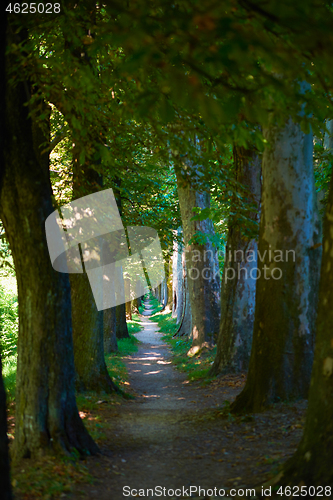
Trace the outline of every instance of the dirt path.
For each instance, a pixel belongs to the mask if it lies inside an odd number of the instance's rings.
[[[135,335],[141,342],[138,352],[127,358],[131,390],[137,395],[134,400],[124,401],[116,407],[109,408],[107,404],[101,404],[101,414],[104,425],[105,439],[99,443],[104,455],[87,461],[88,469],[98,480],[95,484],[81,488],[74,497],[104,500],[144,497],[140,491],[129,493],[129,489],[134,490],[160,487],[172,490],[185,488],[185,499],[190,485],[207,489],[252,486],[265,481],[272,473],[272,465],[282,462],[293,452],[300,437],[305,405],[304,401],[294,405],[280,405],[261,415],[242,418],[222,417],[219,410],[226,399],[230,401],[238,394],[245,380],[244,376],[230,376],[222,378],[206,387],[187,383],[185,375],[175,370],[171,364],[169,350],[161,338],[163,334],[157,331],[157,325],[144,316],[142,322],[144,330]],[[149,498],[178,498],[174,496],[156,496]],[[199,498],[192,489],[192,496]]]

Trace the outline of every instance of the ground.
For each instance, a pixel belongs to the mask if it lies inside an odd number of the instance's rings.
[[[103,455],[89,458],[84,464],[95,479],[94,484],[81,484],[67,498],[108,500],[143,497],[142,489],[160,487],[172,490],[185,488],[184,498],[192,485],[192,497],[201,498],[194,490],[194,486],[206,489],[237,488],[259,486],[277,473],[279,467],[295,450],[302,433],[306,402],[302,401],[294,404],[279,404],[262,414],[234,418],[226,412],[229,404],[241,390],[245,381],[245,375],[219,377],[209,385],[203,386],[198,383],[187,383],[186,375],[174,369],[170,360],[170,351],[161,338],[163,334],[157,331],[157,325],[145,317],[141,319],[145,329],[136,335],[141,342],[138,352],[126,358],[129,374],[129,391],[136,396],[133,400],[119,400],[100,399],[91,411],[82,412],[82,417],[86,420],[98,418],[103,431],[98,441]],[[178,492],[166,498],[177,498]],[[64,492],[61,498],[67,497]]]

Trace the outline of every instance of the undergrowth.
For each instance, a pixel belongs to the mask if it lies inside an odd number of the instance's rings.
[[[144,301],[147,302],[148,302],[149,306],[152,306],[153,308],[151,312],[151,315],[153,315],[162,310],[163,308],[162,304],[150,293],[149,293],[144,296]],[[139,313],[142,314],[142,313],[145,309],[143,305],[141,306],[139,306]]]
[[[164,332],[163,340],[170,346],[172,354],[172,361],[177,369],[188,374],[188,381],[201,380],[202,383],[209,383],[212,379],[208,377],[208,373],[215,358],[216,352],[216,346],[210,350],[206,348],[194,356],[190,357],[187,354],[193,341],[186,336],[178,337],[173,337],[178,327],[176,323],[176,318],[172,318],[172,313],[166,313],[156,314],[149,319],[157,322],[161,332]]]
[[[2,269],[0,280],[1,278],[0,291],[0,348],[2,364],[2,373],[7,395],[7,402],[13,401],[15,397],[16,374],[17,354],[18,322],[18,307],[16,283],[15,276],[11,274],[6,275]]]
[[[31,463],[31,459],[25,459],[12,468],[12,484],[14,488],[15,498],[23,498],[24,500],[41,499],[45,500],[58,499],[72,493],[78,484],[88,483],[92,484],[94,479],[83,462],[74,455],[71,457],[44,457]]]
[[[118,339],[118,350],[116,353],[112,353],[105,356],[106,363],[109,374],[116,384],[123,388],[125,388],[121,386],[129,385],[128,380],[128,374],[126,366],[123,358],[130,355],[138,350],[138,346],[139,340],[134,336],[130,334],[130,338]],[[131,325],[132,332],[135,327],[139,332],[142,328],[139,323],[132,322],[128,322],[129,327]]]

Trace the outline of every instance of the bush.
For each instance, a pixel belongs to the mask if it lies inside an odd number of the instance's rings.
[[[170,346],[172,355],[172,361],[177,369],[188,374],[188,381],[201,380],[210,381],[208,374],[216,354],[216,346],[212,349],[205,349],[193,357],[189,357],[187,354],[192,344],[192,340],[186,336],[178,337],[173,337],[178,327],[176,323],[176,318],[172,318],[172,313],[162,313],[160,314],[156,314],[152,317],[150,319],[157,322],[161,332],[164,332],[163,340]]]
[[[18,327],[18,306],[17,295],[0,284],[0,342],[1,356],[3,360],[16,354],[17,349]]]
[[[14,400],[15,396],[16,374],[17,350],[18,328],[18,303],[17,299],[15,277],[11,276],[1,276],[0,295],[0,349],[2,361],[2,373],[7,394],[7,400],[10,401]]]

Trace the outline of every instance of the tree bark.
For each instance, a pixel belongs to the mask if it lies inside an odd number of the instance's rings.
[[[132,316],[131,301],[127,301],[125,305],[126,314],[126,318],[130,320],[132,320]],[[125,290],[126,296],[130,296],[130,280],[125,278],[124,283]]]
[[[109,354],[118,351],[117,339],[116,334],[116,306],[108,309],[104,310],[104,319],[103,323],[104,329],[104,353]]]
[[[175,335],[180,336],[186,335],[189,339],[192,331],[192,318],[190,301],[186,266],[185,257],[186,259],[185,252],[183,252],[182,257],[182,262],[183,284],[184,291],[183,294],[183,310],[181,318],[179,323],[179,328]]]
[[[172,285],[173,302],[172,313],[172,317],[177,318],[177,323],[179,323],[181,319],[183,308],[183,274],[182,261],[183,245],[179,241],[175,240],[173,245],[172,268],[172,278],[173,276]],[[174,232],[180,237],[181,233],[181,228]]]
[[[333,418],[333,342],[332,338],[333,322],[333,227],[333,178],[331,178],[328,203],[324,221],[323,255],[322,259],[318,308],[318,315],[316,325],[316,336],[314,360],[309,395],[309,401],[304,431],[302,439],[295,454],[285,465],[283,477],[279,477],[279,484],[299,484],[319,486],[333,486]]]
[[[221,320],[217,348],[217,355],[209,375],[215,376],[221,373],[236,372],[248,369],[252,342],[255,305],[257,254],[257,243],[255,239],[249,239],[244,233],[242,228],[237,221],[231,220],[229,226],[222,282],[221,305]],[[247,150],[241,147],[234,147],[234,158],[236,174],[236,181],[245,187],[244,200],[255,205],[256,209],[247,216],[254,221],[259,221],[259,215],[261,188],[261,161],[256,152]],[[236,213],[237,220],[237,197],[232,211]]]
[[[8,446],[7,427],[6,396],[2,375],[1,354],[0,356],[0,482],[2,495],[4,500],[12,500]],[[7,12],[5,11],[1,17],[0,24],[0,109],[0,192],[1,194],[2,183],[5,167],[4,149],[5,143],[5,109],[6,105],[5,94],[6,90],[5,67],[6,36],[7,26]]]
[[[218,335],[220,312],[220,281],[217,255],[207,235],[213,235],[214,231],[212,221],[208,219],[201,221],[190,221],[194,215],[193,208],[206,208],[210,206],[210,195],[206,192],[200,192],[192,189],[188,179],[184,179],[177,168],[176,170],[179,201],[183,227],[189,294],[192,317],[192,326],[191,335],[193,339],[190,354],[194,353],[207,343],[213,343],[214,337]],[[203,244],[189,242],[199,230],[207,236],[207,241]]]
[[[117,339],[130,338],[127,325],[126,318],[126,308],[125,304],[121,304],[116,306],[116,333]]]
[[[98,448],[86,430],[79,416],[75,399],[70,289],[68,275],[55,272],[51,265],[45,234],[45,220],[52,211],[51,190],[47,161],[40,161],[40,143],[33,143],[41,134],[32,133],[34,128],[26,104],[30,87],[27,81],[7,86],[6,109],[5,172],[0,197],[0,213],[12,251],[17,276],[19,308],[19,329],[16,389],[16,434],[14,444],[14,453],[17,458],[36,455],[45,450],[68,452],[74,447],[81,453],[98,453]]]
[[[258,257],[264,261],[259,263],[253,343],[247,382],[244,389],[232,406],[233,411],[259,412],[275,401],[307,397],[308,393],[313,356],[313,334],[317,301],[320,258],[320,247],[316,249],[316,244],[320,238],[319,222],[316,207],[312,154],[312,133],[305,135],[298,125],[289,120],[282,129],[273,124],[264,131],[264,135],[271,147],[265,149],[262,162],[263,176],[262,207],[258,252]]]
[[[173,277],[172,264],[173,266],[172,260],[172,256],[169,260],[167,278],[167,283],[168,293],[167,291],[168,298],[167,302],[167,306],[172,312],[173,296],[173,288],[172,290]]]
[[[108,393],[119,390],[108,374],[104,356],[104,333],[103,320],[104,310],[98,311],[89,281],[87,273],[81,274],[70,274],[74,351],[74,355],[76,374],[76,387],[78,391],[94,391],[99,392],[104,391]],[[73,200],[97,191],[101,189],[101,177],[88,162],[81,167],[79,160],[81,148],[79,142],[74,146],[73,157]]]

